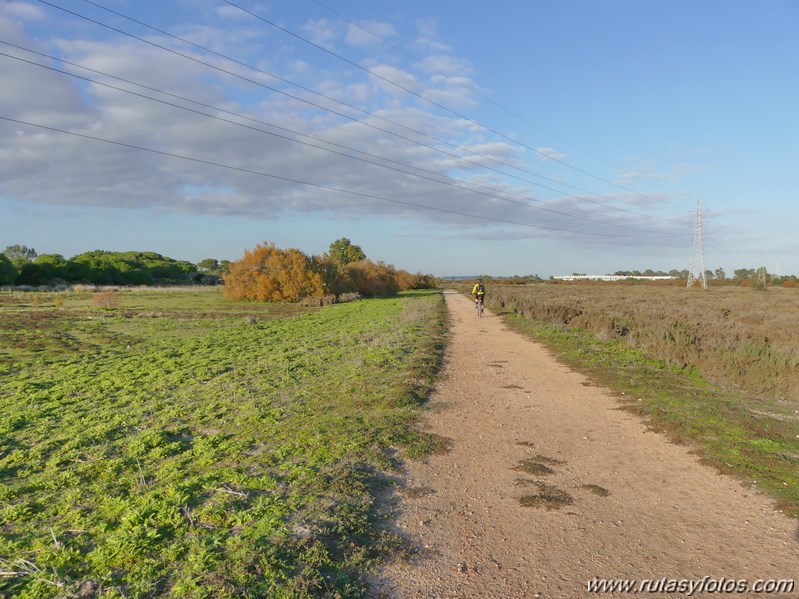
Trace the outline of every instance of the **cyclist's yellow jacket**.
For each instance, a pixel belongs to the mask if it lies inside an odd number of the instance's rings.
[[[472,291],[472,295],[476,295],[480,296],[485,295],[485,286],[480,284],[481,283],[476,283],[478,284],[475,284]],[[482,290],[479,290],[480,287],[482,287]]]

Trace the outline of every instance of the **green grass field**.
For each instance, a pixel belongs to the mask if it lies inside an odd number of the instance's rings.
[[[410,293],[387,299],[363,300],[319,308],[232,302],[214,290],[120,292],[114,310],[93,307],[93,293],[0,294],[0,403],[0,595],[19,597],[361,597],[365,592],[363,576],[380,559],[402,548],[399,539],[382,528],[376,502],[398,457],[425,455],[437,441],[412,429],[442,355],[445,315],[441,294],[433,292]]]

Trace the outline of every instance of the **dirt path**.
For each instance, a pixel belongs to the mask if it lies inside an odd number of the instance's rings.
[[[374,595],[401,599],[440,597],[509,598],[565,598],[587,596],[635,596],[631,594],[588,595],[585,582],[596,577],[612,579],[712,578],[799,580],[799,523],[776,511],[768,499],[703,465],[685,448],[668,443],[663,436],[649,431],[639,418],[620,410],[609,393],[556,361],[542,347],[506,329],[500,319],[489,313],[478,321],[469,300],[451,291],[445,294],[454,327],[443,376],[431,401],[425,429],[453,439],[451,452],[408,465],[398,521],[401,532],[422,552],[414,563],[389,565],[373,582]],[[681,593],[645,593],[651,597],[683,597]],[[799,597],[799,588],[789,595],[756,595]]]

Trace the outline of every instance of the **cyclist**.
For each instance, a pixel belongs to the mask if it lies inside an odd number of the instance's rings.
[[[485,286],[481,277],[473,287],[472,294],[475,298],[475,304],[479,301],[484,301],[485,293]]]

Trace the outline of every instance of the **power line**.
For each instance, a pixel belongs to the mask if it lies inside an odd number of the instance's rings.
[[[386,123],[396,126],[415,134],[466,152],[472,155],[561,185],[590,193],[594,193],[586,190],[574,187],[495,159],[489,156],[482,155],[448,141],[368,111],[356,106],[317,91],[270,72],[251,65],[143,22],[139,20],[88,0],[83,1],[120,17],[191,46],[273,78],[324,99],[330,101]],[[384,129],[300,97],[256,81],[145,39],[43,0],[39,2],[114,31],[226,74],[232,76],[319,109],[404,140],[433,150],[475,166],[492,170],[503,175],[553,191],[562,192],[481,164],[410,138],[393,131]]]
[[[543,230],[605,238],[627,238],[622,235],[613,235],[538,225],[480,215],[449,209],[425,205],[336,187],[255,170],[165,151],[99,137],[35,123],[0,115],[1,120],[86,139],[154,154],[188,161],[234,171],[335,192],[412,207],[499,223],[508,224]]]
[[[298,101],[313,107],[409,142],[432,150],[479,168],[484,168],[505,176],[561,194],[567,195],[561,190],[543,185],[460,156],[367,122],[257,81],[164,46],[54,4],[45,0],[39,2],[77,17],[217,71]],[[564,183],[475,152],[424,132],[412,128],[306,87],[269,72],[250,65],[200,45],[88,0],[82,0],[110,13],[192,46],[288,84],[319,97],[331,101],[379,120],[456,149],[464,151],[473,156],[484,159],[556,184],[601,197],[608,197],[568,184]],[[637,213],[576,196],[571,196],[584,201],[597,204],[607,208],[626,212]]]
[[[318,0],[310,0],[316,4],[355,27],[374,37],[382,43],[414,61],[416,63],[440,75],[450,82],[465,90],[484,101],[491,104],[506,113],[520,120],[546,134],[576,149],[582,153],[608,166],[612,166],[601,158],[545,129],[521,115],[491,99],[478,91],[456,81],[452,81],[453,77],[400,47],[334,9]]]
[[[429,176],[422,175],[313,144],[187,107],[62,70],[1,52],[2,56],[111,89],[219,121],[258,132],[379,167],[495,199],[567,217],[617,228],[628,229],[643,233],[653,233],[657,236],[668,236],[659,231],[652,231],[633,226],[620,224],[568,213],[545,206],[537,206],[527,203],[531,201],[544,202],[509,192],[497,190],[404,163],[351,148],[276,125],[162,90],[141,84],[35,51],[0,39],[1,43],[80,68],[178,99],[281,130],[299,136],[385,161],[397,164],[449,180],[442,180]],[[524,201],[516,201],[496,194],[499,193],[518,198]],[[466,185],[459,185],[449,181],[457,181]]]
[[[595,154],[544,128],[517,112],[499,103],[475,89],[469,87],[456,80],[449,74],[444,72],[386,39],[327,5],[318,0],[311,1],[355,27],[368,34],[423,67],[442,76],[449,82],[457,86],[478,98],[494,106],[509,115],[529,125],[551,137],[575,149],[589,157],[610,167],[616,167]],[[662,200],[666,203],[671,204],[668,200]],[[657,187],[661,187],[657,183],[653,183]]]
[[[41,3],[121,34],[215,70],[269,90],[368,127],[440,153],[479,168],[483,168],[507,177],[545,189],[572,198],[608,209],[641,216],[639,213],[584,197],[566,193],[559,189],[547,186],[468,159],[377,126],[262,83],[143,38],[54,4],[45,0],[39,0]],[[90,0],[82,0],[86,3],[97,7],[110,13],[207,52],[271,77],[308,92],[422,136],[473,155],[560,185],[607,199],[614,199],[603,195],[552,179],[477,153],[426,133],[411,128],[298,84],[175,35],[114,10],[105,7]],[[632,190],[628,190],[637,195],[648,197]]]
[[[495,135],[519,145],[548,159],[559,163],[571,169],[615,187],[634,194],[657,202],[661,200],[618,184],[582,169],[556,157],[552,156],[512,138],[459,112],[389,79],[308,39],[281,26],[276,23],[229,0],[221,0],[227,4],[311,46],[336,58],[424,101]]]

